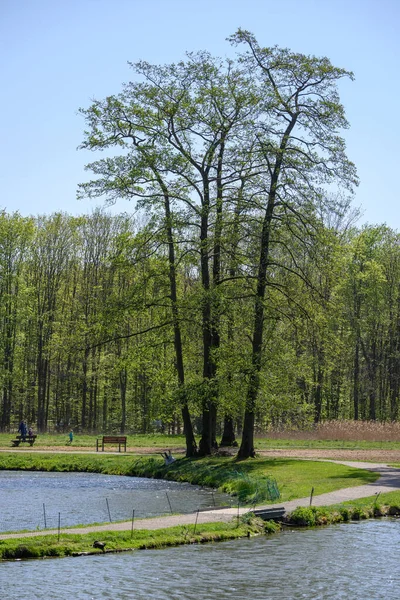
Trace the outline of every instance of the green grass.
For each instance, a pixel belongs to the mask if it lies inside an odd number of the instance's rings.
[[[389,516],[400,516],[400,491],[384,493],[349,501],[334,505],[318,507],[298,507],[289,515],[287,520],[291,525],[306,526],[318,526],[344,522]]]
[[[300,439],[296,433],[292,439],[288,433],[288,437],[284,439],[265,436],[255,438],[255,450],[286,449],[377,449],[400,450],[400,441],[353,440],[333,439]],[[165,449],[170,448],[185,450],[185,439],[183,435],[150,434],[127,435],[127,448],[161,448]],[[45,449],[49,447],[54,447],[67,450],[68,433],[63,434],[39,434],[34,445],[35,449]],[[96,439],[101,435],[74,434],[74,440],[72,446],[95,451],[96,446]],[[16,435],[0,433],[0,448],[11,447],[11,441]],[[106,446],[107,450],[113,450],[113,446]],[[30,447],[22,445],[21,449]]]
[[[13,469],[43,471],[69,471],[94,472],[117,475],[156,477],[212,487],[239,497],[241,503],[268,503],[262,496],[266,481],[270,478],[277,482],[282,502],[308,496],[313,486],[316,495],[347,487],[361,485],[375,481],[379,475],[367,471],[329,462],[319,462],[291,459],[271,459],[260,457],[240,462],[228,457],[211,457],[192,460],[181,458],[167,468],[160,456],[135,456],[131,454],[62,454],[37,452],[0,452],[0,469]],[[56,536],[36,536],[32,538],[16,538],[0,541],[0,558],[5,559],[51,556],[67,556],[83,553],[102,552],[92,547],[95,540],[106,542],[106,551],[119,551],[144,548],[160,548],[173,545],[230,539],[257,534],[267,531],[276,531],[277,526],[271,522],[264,524],[246,515],[239,524],[235,521],[230,524],[203,524],[194,531],[194,526],[183,526],[156,531],[134,530],[133,537],[130,532],[108,532],[85,534],[61,534],[60,539]],[[297,524],[324,524],[346,520],[350,514],[364,514],[363,501],[367,505],[374,501],[374,497],[351,503],[354,507],[334,507],[308,510],[307,514],[297,515]],[[389,500],[400,505],[400,492],[382,495],[382,501],[386,500],[385,496],[398,495]]]
[[[164,548],[170,546],[228,540],[277,531],[281,528],[277,525],[272,523],[263,523],[260,519],[246,517],[238,521],[234,520],[230,523],[213,523],[198,525],[188,525],[150,531],[146,530],[138,530],[118,532],[107,532],[83,534],[60,534],[60,538],[56,535],[37,536],[30,538],[15,538],[7,540],[0,540],[0,559],[34,558],[51,557],[63,557],[86,553],[101,554],[103,550],[93,549],[93,542],[97,540],[106,543],[105,550],[109,552],[115,552],[142,549]]]
[[[93,549],[93,543],[96,539],[105,543],[106,552],[117,552],[144,549],[154,549],[180,545],[221,541],[272,533],[280,531],[280,525],[270,521],[265,523],[250,513],[246,513],[238,520],[234,519],[229,523],[215,523],[186,525],[150,531],[146,530],[138,530],[119,532],[94,532],[87,534],[68,534],[37,536],[30,538],[17,537],[6,540],[0,540],[0,560],[28,558],[57,557],[102,553],[101,549]],[[288,517],[286,522],[292,526],[313,527],[390,515],[400,516],[400,491],[387,493],[324,507],[298,507]]]
[[[375,506],[384,507],[398,507],[400,513],[400,489],[399,491],[389,492],[358,499],[345,502],[341,504],[341,506],[348,507],[355,507],[363,509],[367,509],[371,508]]]
[[[270,459],[262,457],[239,462],[231,458],[208,458],[191,461],[185,460],[178,461],[168,471],[166,475],[174,479],[217,488],[221,491],[236,495],[243,482],[234,475],[239,472],[255,483],[260,483],[268,476],[272,478],[277,482],[282,502],[308,496],[313,486],[315,495],[324,493],[347,487],[361,485],[375,481],[379,475],[360,469],[356,469],[333,463],[290,459]],[[252,489],[243,500],[252,501]],[[265,499],[258,502],[265,502]]]
[[[206,486],[237,496],[242,503],[268,503],[268,498],[262,494],[268,478],[275,480],[279,489],[282,502],[308,496],[313,486],[315,495],[324,493],[347,487],[361,485],[375,481],[379,475],[367,471],[329,462],[318,462],[290,459],[270,459],[261,457],[238,462],[234,458],[222,457],[211,457],[191,460],[183,458],[179,459],[169,467],[165,467],[161,457],[136,457],[118,453],[114,455],[94,454],[49,454],[37,452],[11,453],[1,452],[0,457],[0,469],[71,472],[94,472],[106,474],[160,478]]]
[[[146,434],[139,434],[135,435],[127,435],[127,446],[141,448],[169,448],[169,447],[185,449],[185,438],[181,435]],[[70,444],[67,444],[68,438],[68,431],[64,434],[39,434],[34,444],[34,448],[44,449],[48,447],[67,448]],[[96,448],[96,439],[102,434],[96,435],[78,434],[74,432],[74,440],[71,446],[86,448],[94,451]],[[15,437],[16,433],[0,433],[0,447],[4,448],[11,447],[11,440]],[[20,448],[30,448],[26,445],[21,445]],[[112,445],[105,448],[112,450]]]

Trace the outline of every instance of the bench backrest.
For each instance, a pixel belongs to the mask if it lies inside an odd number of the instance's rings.
[[[102,439],[104,443],[122,442],[126,442],[126,436],[103,436]]]

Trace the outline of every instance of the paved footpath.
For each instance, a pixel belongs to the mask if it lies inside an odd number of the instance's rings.
[[[360,468],[380,473],[380,477],[374,483],[353,487],[345,488],[335,491],[315,496],[312,502],[314,506],[321,506],[337,504],[350,500],[371,496],[375,494],[400,490],[400,469],[385,465],[387,464],[340,461],[330,461],[356,468]],[[198,524],[213,522],[228,522],[238,515],[248,512],[249,508],[226,508],[209,510],[187,514],[171,515],[138,520],[134,520],[134,529],[144,529],[151,530],[175,526],[194,525],[197,520]],[[132,527],[132,521],[76,528],[62,529],[61,534],[81,534],[93,532],[116,531],[130,531]],[[0,540],[58,534],[57,530],[51,529],[38,531],[21,533],[0,534]],[[309,506],[311,498],[307,497],[289,501],[283,504],[287,513],[300,506]],[[260,506],[256,508],[268,508],[281,507],[282,503]]]

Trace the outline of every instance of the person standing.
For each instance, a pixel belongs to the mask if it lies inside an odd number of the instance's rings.
[[[27,433],[27,426],[25,422],[25,421],[22,420],[19,426],[18,432],[21,434],[22,441],[25,441]]]

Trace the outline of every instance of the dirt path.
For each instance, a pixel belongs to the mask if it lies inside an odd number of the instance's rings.
[[[293,458],[322,459],[328,460],[351,461],[357,461],[381,463],[400,463],[400,450],[390,450],[372,449],[368,450],[358,449],[308,449],[282,449],[258,450],[257,453],[261,456],[275,458],[280,458],[284,457]],[[0,447],[0,452],[31,453],[39,453],[54,454],[52,453],[68,454],[75,453],[79,454],[118,455],[114,448],[104,452],[98,453],[93,449],[87,447],[73,446],[56,446],[43,448],[39,446],[33,447],[21,447],[17,448],[5,447]],[[155,454],[159,454],[165,451],[165,447],[127,447],[127,453],[137,456]],[[184,454],[184,449],[180,447],[175,448],[171,447],[171,451],[173,455],[180,456]]]
[[[313,497],[313,506],[320,506],[336,504],[346,501],[371,496],[375,494],[400,490],[400,468],[391,467],[381,462],[359,462],[363,461],[372,461],[375,456],[390,456],[390,461],[397,462],[400,458],[394,458],[397,452],[385,451],[366,451],[358,451],[348,451],[313,450],[287,451],[276,450],[259,453],[265,456],[272,456],[326,460],[340,463],[352,467],[360,468],[380,473],[380,477],[376,482],[365,485],[347,488]],[[151,530],[189,524],[216,522],[228,522],[237,515],[248,512],[248,508],[224,508],[187,514],[173,515],[145,519],[135,520],[133,528]],[[75,528],[61,529],[62,534],[73,534],[110,531],[130,531],[132,527],[131,520],[119,523],[109,523],[102,525]],[[0,534],[0,540],[57,534],[58,530],[44,530],[32,532],[22,533]],[[309,506],[310,498],[306,497],[283,503],[286,511],[290,512],[299,506]],[[265,508],[282,507],[282,503],[265,505]]]
[[[275,458],[279,457],[317,459],[344,461],[355,461],[381,463],[400,463],[400,450],[388,450],[372,449],[368,450],[354,449],[276,449],[272,450],[263,450],[258,452],[261,456]]]

